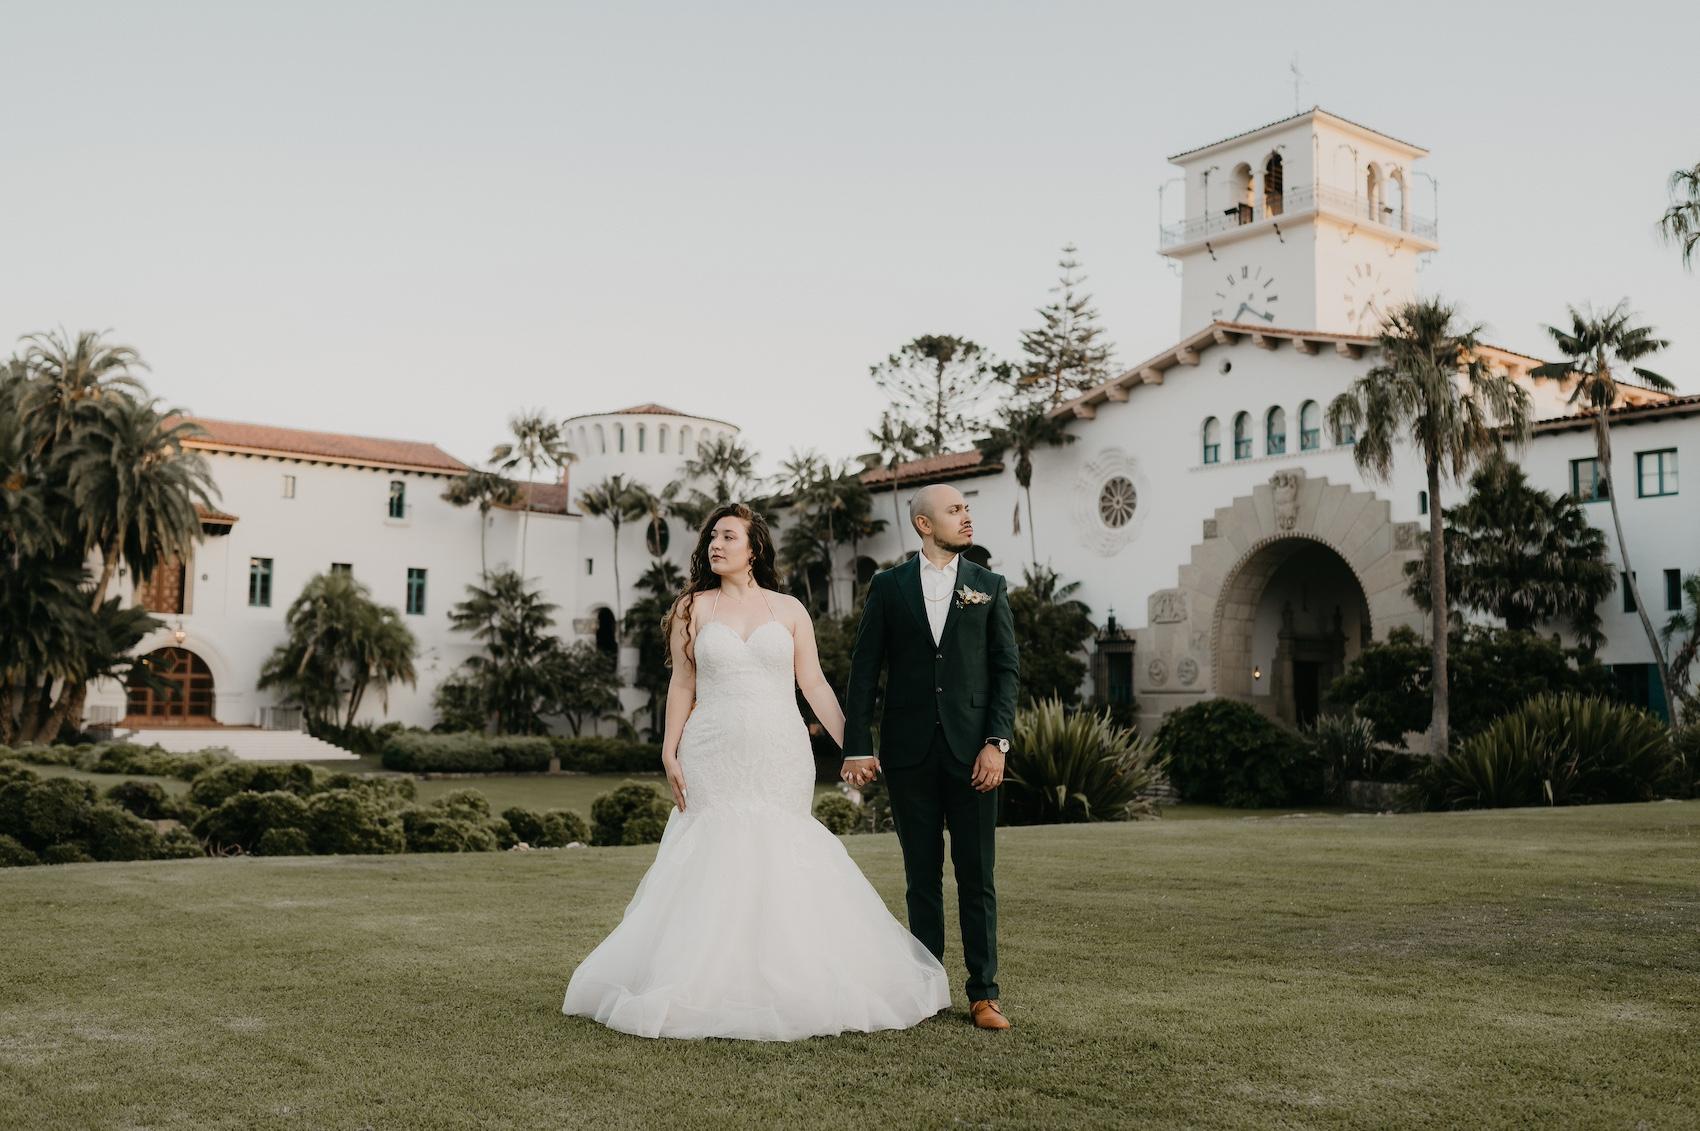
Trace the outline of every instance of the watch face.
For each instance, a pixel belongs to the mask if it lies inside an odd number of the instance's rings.
[[[1263,267],[1249,264],[1241,264],[1227,269],[1213,292],[1218,304],[1211,311],[1212,318],[1220,322],[1273,324],[1279,298],[1275,277]]]

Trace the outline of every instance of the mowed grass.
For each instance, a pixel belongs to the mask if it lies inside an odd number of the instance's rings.
[[[653,847],[453,856],[244,859],[41,867],[0,872],[6,982],[0,1000],[0,1122],[8,1126],[198,1128],[1198,1126],[1694,1127],[1700,1102],[1700,802],[1384,817],[1303,817],[1002,829],[998,835],[1003,990],[1014,1031],[987,1035],[967,1026],[953,941],[954,1009],[911,1030],[776,1044],[638,1040],[558,1012],[572,967],[612,928],[654,853]],[[891,907],[901,912],[900,856],[890,835],[844,842]]]

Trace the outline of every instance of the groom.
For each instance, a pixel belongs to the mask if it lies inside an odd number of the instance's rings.
[[[972,1021],[982,1029],[1009,1029],[998,1003],[994,847],[999,795],[1017,702],[1018,656],[1004,578],[959,556],[973,543],[969,504],[954,487],[930,483],[910,500],[910,520],[922,543],[919,555],[872,578],[852,655],[846,710],[844,780],[859,787],[884,770],[905,867],[909,924],[913,934],[942,962],[945,939],[942,884],[945,830],[949,828]],[[889,672],[877,758],[869,745],[876,685],[882,666]]]

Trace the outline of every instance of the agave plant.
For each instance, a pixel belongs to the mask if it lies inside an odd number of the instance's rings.
[[[1156,784],[1163,763],[1154,741],[1111,722],[1107,713],[1067,712],[1059,698],[1051,697],[1018,712],[1005,776],[1004,821],[1010,824],[1037,824],[1130,819],[1154,811],[1142,794]]]

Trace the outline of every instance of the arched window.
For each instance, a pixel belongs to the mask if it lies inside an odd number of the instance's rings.
[[[668,435],[669,430],[667,424],[662,424],[658,426],[657,435],[657,451],[664,454],[667,451]]]
[[[595,449],[598,454],[605,454],[607,450],[605,430],[601,424],[594,425]]]
[[[1419,515],[1427,515],[1429,512],[1429,496],[1426,490],[1419,491],[1418,502]]]
[[[616,446],[616,452],[623,453],[626,449],[626,434],[624,424],[615,424]]]
[[[1242,162],[1231,171],[1229,182],[1229,208],[1227,212],[1231,221],[1242,225],[1251,223],[1254,217],[1254,186],[1251,165]]]
[[[641,452],[645,451],[646,432],[646,425],[641,423],[636,426],[637,451]]]
[[[588,446],[588,442],[586,429],[582,425],[577,427],[578,451],[585,454],[589,454],[590,450]]]
[[[1335,430],[1334,440],[1337,445],[1348,446],[1355,443],[1355,427],[1349,423],[1343,422]]]
[[[1408,188],[1403,170],[1396,168],[1387,175],[1384,190],[1384,215],[1388,216],[1386,222],[1403,230],[1409,230],[1410,224],[1407,196]]]
[[[1283,162],[1279,152],[1270,155],[1264,166],[1264,215],[1273,216],[1283,214]]]
[[[1220,462],[1220,425],[1218,419],[1214,417],[1210,417],[1204,422],[1202,434],[1202,463],[1207,464],[1214,464]]]
[[[1270,409],[1266,416],[1266,454],[1271,455],[1285,454],[1286,449],[1286,421],[1284,409],[1280,405]]]
[[[680,444],[679,448],[680,454],[684,454],[689,455],[694,454],[691,447],[692,429],[688,426],[683,426],[680,430]]]
[[[1252,454],[1252,441],[1250,435],[1250,420],[1249,413],[1242,411],[1236,415],[1234,422],[1234,456],[1236,460],[1250,458]]]
[[[646,545],[652,556],[660,557],[666,553],[670,543],[670,529],[665,517],[656,516],[651,518],[646,530]]]
[[[1373,162],[1368,165],[1365,177],[1365,192],[1368,219],[1378,222],[1383,222],[1381,207],[1381,177],[1379,167]]]
[[[1321,431],[1321,409],[1316,401],[1305,401],[1301,407],[1300,414],[1301,442],[1301,450],[1315,450],[1320,447]]]

